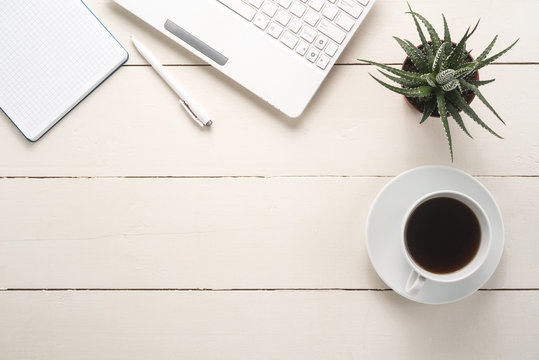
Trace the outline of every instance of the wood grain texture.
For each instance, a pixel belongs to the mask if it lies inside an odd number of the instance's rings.
[[[367,214],[373,199],[389,178],[268,178],[259,179],[5,179],[0,181],[0,213],[5,214],[0,223],[0,288],[264,288],[387,288],[374,271],[366,253],[364,233]],[[536,220],[539,178],[480,178],[499,202],[506,224],[506,245],[501,264],[485,288],[539,288],[539,247]]]
[[[374,197],[392,177],[414,166],[451,163],[440,120],[431,119],[419,127],[419,116],[397,95],[391,94],[368,77],[376,69],[356,63],[362,57],[398,65],[404,56],[391,35],[418,40],[404,1],[379,0],[302,118],[289,119],[213,69],[131,15],[109,0],[85,1],[130,53],[130,61],[35,145],[27,142],[4,116],[0,114],[0,360],[143,359],[480,359],[539,359],[539,251],[537,213],[539,201],[539,127],[534,108],[539,96],[534,87],[539,81],[539,34],[535,28],[538,1],[414,0],[412,6],[440,26],[443,11],[458,36],[480,16],[483,20],[469,47],[479,51],[499,32],[498,50],[520,36],[521,42],[495,65],[481,71],[481,79],[496,78],[483,92],[509,125],[504,128],[477,99],[474,104],[478,114],[506,139],[500,141],[466,119],[475,140],[470,140],[452,125],[457,167],[478,176],[498,201],[505,221],[506,243],[500,266],[483,290],[458,303],[431,307],[413,303],[388,290],[376,274],[366,254],[364,233],[367,214]],[[172,92],[143,61],[128,39],[132,34],[146,43],[215,118],[214,128],[203,131],[186,116]]]
[[[538,342],[539,305],[536,292],[480,292],[458,303],[444,306],[429,306],[412,303],[391,292],[290,291],[284,292],[130,292],[0,292],[0,314],[2,318],[0,329],[0,345],[3,359],[45,359],[64,360],[123,359],[142,360],[151,359],[336,359],[476,359],[480,360],[503,359],[536,360],[539,356]]]
[[[441,122],[434,118],[419,126],[419,114],[408,106],[400,95],[391,93],[369,77],[369,72],[376,71],[370,66],[345,66],[336,68],[301,119],[290,119],[227,79],[211,67],[170,68],[174,73],[213,116],[216,124],[210,129],[201,130],[188,116],[180,106],[175,95],[150,67],[124,67],[35,145],[28,143],[7,119],[0,117],[0,176],[128,176],[315,175],[395,175],[412,167],[429,164],[450,164],[449,150]],[[475,139],[470,139],[452,122],[456,167],[477,175],[539,175],[539,144],[536,139],[539,127],[533,107],[539,100],[539,93],[532,91],[525,93],[515,91],[525,78],[528,84],[539,83],[539,66],[498,65],[482,70],[483,79],[495,77],[498,81],[484,88],[484,94],[497,109],[509,125],[503,126],[478,99],[473,103],[481,117],[506,139],[497,139],[467,118],[468,127]]]
[[[481,24],[469,43],[469,48],[479,52],[485,48],[496,34],[500,35],[499,42],[494,50],[500,51],[520,37],[521,43],[498,61],[507,62],[539,62],[539,49],[534,45],[539,39],[539,35],[534,27],[535,15],[539,10],[539,4],[534,0],[518,0],[510,3],[500,0],[489,1],[487,6],[484,0],[455,0],[451,1],[431,0],[414,0],[412,4],[414,9],[429,19],[441,34],[443,34],[442,12],[446,15],[454,37],[459,39],[470,25],[474,25],[480,17]],[[401,63],[404,59],[402,50],[391,36],[397,36],[408,39],[416,44],[420,43],[414,24],[409,15],[404,13],[408,11],[405,0],[377,0],[376,4],[339,60],[339,63],[358,63],[357,58],[366,58],[382,62]],[[142,64],[146,63],[133,47],[129,39],[133,35],[149,45],[163,63],[170,64],[203,64],[202,61],[110,0],[87,0],[88,5],[127,49],[131,55],[129,64]]]

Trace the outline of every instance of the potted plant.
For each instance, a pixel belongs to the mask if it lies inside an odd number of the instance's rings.
[[[470,106],[473,99],[477,96],[497,118],[505,124],[499,115],[481,93],[478,87],[491,83],[494,79],[480,81],[478,71],[491,63],[507,52],[516,44],[518,40],[502,51],[492,56],[488,57],[497,39],[497,35],[482,53],[475,60],[466,49],[466,44],[477,28],[479,21],[472,30],[468,29],[458,43],[452,42],[450,31],[445,17],[443,14],[444,32],[444,39],[440,38],[438,34],[430,22],[421,15],[413,11],[408,3],[409,10],[417,29],[421,42],[420,46],[415,46],[409,41],[394,37],[407,56],[400,70],[377,62],[361,59],[357,60],[379,67],[380,73],[401,86],[394,86],[371,75],[375,80],[388,89],[404,96],[410,105],[423,113],[420,124],[431,116],[440,117],[448,140],[451,157],[453,162],[453,149],[448,117],[452,117],[458,125],[468,136],[472,137],[466,128],[460,113],[462,111],[481,126],[495,136],[502,138],[484,123]],[[426,38],[420,23],[426,28],[431,41]]]

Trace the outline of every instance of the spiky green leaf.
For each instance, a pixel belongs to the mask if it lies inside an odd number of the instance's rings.
[[[428,69],[430,70],[430,65],[431,67],[434,57],[434,55],[432,54],[432,50],[433,49],[429,48],[431,50],[430,53],[431,54],[430,58],[426,50],[421,50],[418,48],[418,50],[424,57],[425,58],[428,65]],[[405,40],[409,46],[417,48],[411,41],[407,40]],[[424,46],[423,49],[425,49]]]
[[[386,77],[399,84],[409,88],[414,87],[418,87],[424,85],[424,83],[419,81],[411,80],[406,79],[394,76],[391,75],[380,70],[377,70]]]
[[[459,93],[463,93],[464,91],[464,90],[461,84],[460,83],[459,81],[457,87],[458,87]]]
[[[423,73],[422,78],[427,81],[428,85],[434,88],[438,86],[437,85],[435,77],[432,73],[427,73],[429,74],[424,74]]]
[[[477,29],[479,24],[480,24],[481,19],[478,19],[477,23],[476,24],[472,30],[472,31],[467,34],[466,40],[467,40],[474,34]]]
[[[456,64],[460,64],[464,62],[471,52],[471,49],[470,51],[466,51],[466,46],[465,46],[462,52],[459,53],[456,62]],[[476,30],[480,22],[480,19],[479,19],[472,31],[467,35],[466,42],[473,34]]]
[[[424,53],[415,46],[410,46],[408,43],[397,37],[394,38],[405,52],[408,56],[417,69],[422,73],[428,72],[429,70],[428,65],[428,61]]]
[[[447,138],[451,155],[451,159],[453,162],[453,151],[451,135],[447,116],[447,111],[445,98],[443,93],[442,92],[438,92],[436,97],[437,99],[438,112],[439,112],[442,122]]]
[[[492,79],[488,80],[477,80],[479,81],[471,80],[466,80],[470,83],[474,85],[479,87],[480,86],[486,85],[495,81],[495,79]]]
[[[462,38],[459,42],[455,47],[453,47],[452,51],[447,60],[447,67],[450,68],[456,68],[458,64],[458,59],[460,58],[461,54],[465,52],[466,43],[467,37],[468,39],[469,27],[468,29]]]
[[[433,63],[432,70],[435,74],[440,72],[444,65],[445,59],[445,48],[447,44],[448,43],[443,43],[438,49]]]
[[[426,28],[430,36],[432,45],[433,53],[436,53],[440,47],[442,43],[440,38],[436,31],[430,22],[424,17],[421,14],[414,12],[414,15],[418,18],[419,18]]]
[[[482,121],[472,108],[468,105],[464,99],[461,94],[454,90],[446,95],[453,104],[465,112],[471,118],[482,127],[498,138],[502,139],[502,137],[495,132]]]
[[[478,62],[478,70],[488,65],[509,51],[519,40],[518,38],[517,40],[510,45],[510,46],[498,53],[484,60]]]
[[[459,112],[455,106],[449,101],[446,101],[446,106],[448,111],[451,116],[455,121],[460,128],[471,138],[473,138],[471,134],[468,131]]]
[[[465,62],[466,59],[469,55],[471,51],[466,51],[465,49],[459,56],[457,60],[457,64],[461,64]]]
[[[392,91],[405,96],[410,97],[426,97],[430,96],[432,92],[432,88],[429,86],[422,86],[414,88],[404,88],[393,86],[381,80],[370,74],[370,76],[383,86]]]
[[[431,99],[425,103],[425,105],[422,118],[420,122],[420,124],[421,124],[427,120],[432,114],[434,110],[436,107],[436,101],[435,99]]]
[[[485,105],[491,111],[504,125],[505,123],[501,118],[499,115],[486,99],[477,87],[463,79],[459,79],[460,82],[463,87],[470,90],[474,92],[478,97]]]
[[[484,51],[477,57],[476,61],[481,61],[485,59],[487,59],[486,58],[492,49],[497,40],[498,36],[497,34],[494,38]]]
[[[468,63],[464,66],[456,70],[455,71],[455,79],[464,78],[471,74],[475,71],[477,70],[477,66],[478,64],[474,62],[470,63]]]
[[[378,66],[378,67],[387,71],[393,74],[409,80],[416,80],[421,82],[425,84],[427,84],[426,80],[423,79],[420,74],[402,70],[396,69],[392,67],[379,63],[368,60],[358,59],[358,61],[361,61],[368,64]]]
[[[476,61],[470,61],[472,62],[468,62],[462,63],[453,68],[457,71],[463,69],[469,69],[473,68],[478,65],[478,62]]]
[[[416,28],[420,38],[429,63],[429,67],[431,65],[434,59],[434,54],[430,44],[428,42],[419,23],[419,22],[409,3],[407,3],[408,7],[410,11],[407,13],[411,14],[413,19],[416,26]]]
[[[444,26],[444,42],[447,43],[452,44],[452,42],[450,32],[447,21],[444,14],[442,14]],[[449,56],[451,52],[452,48],[451,46],[447,46],[445,52],[446,50],[446,56]]]

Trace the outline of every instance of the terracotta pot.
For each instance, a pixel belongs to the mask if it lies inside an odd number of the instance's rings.
[[[404,97],[407,103],[413,108],[419,112],[423,114],[423,109],[418,107],[413,98],[409,98],[405,96]],[[410,67],[416,69],[409,57],[406,57],[402,65],[401,70],[409,70]],[[475,97],[475,93],[469,90],[467,90],[463,93],[468,104],[469,104],[473,101]],[[472,79],[475,81],[479,81],[479,72],[475,71],[472,75]],[[466,62],[473,62],[474,59],[466,50],[467,56]],[[435,109],[435,112],[430,116],[435,117],[439,117],[441,116],[437,113],[437,109]],[[423,45],[421,44],[416,47],[421,50],[423,49]],[[453,42],[453,46],[454,48],[457,44]],[[431,44],[430,40],[428,44]],[[458,111],[461,112],[460,108]]]

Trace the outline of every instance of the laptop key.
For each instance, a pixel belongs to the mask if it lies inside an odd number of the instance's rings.
[[[319,54],[319,51],[314,48],[311,48],[307,53],[306,58],[310,61],[314,63],[317,58]]]
[[[277,3],[281,6],[286,9],[288,9],[292,2],[292,0],[277,0]]]
[[[350,31],[355,24],[355,22],[352,18],[347,15],[344,14],[344,13],[340,13],[342,14],[339,14],[335,21],[335,23],[345,30]]]
[[[249,3],[254,6],[258,9],[263,4],[263,0],[249,0]]]
[[[306,6],[297,1],[296,0],[290,9],[291,13],[300,18],[302,17],[306,10]]]
[[[218,0],[218,1],[242,16],[258,28],[268,33],[271,37],[285,45],[289,49],[295,52],[314,65],[323,70],[327,70],[332,58],[338,56],[349,34],[364,18],[367,6],[375,0]]]
[[[281,42],[287,46],[292,49],[295,47],[299,40],[297,36],[293,35],[291,32],[287,31],[286,31],[281,38]]]
[[[318,29],[319,31],[333,40],[338,43],[341,44],[344,40],[346,36],[346,33],[340,29],[335,25],[331,23],[325,19],[322,19],[319,24]]]
[[[304,27],[300,33],[300,37],[309,42],[310,43],[312,43],[317,35],[317,31],[312,28],[308,26],[304,26]]]
[[[319,35],[315,42],[315,45],[318,49],[323,50],[327,43],[328,42],[328,38],[327,37],[323,35]]]
[[[263,30],[265,30],[270,21],[270,19],[266,16],[260,13],[258,13],[253,22],[256,26]]]
[[[290,20],[292,16],[288,12],[280,11],[279,11],[275,18],[275,20],[281,24],[281,25],[286,26]]]
[[[279,25],[275,23],[272,22],[268,27],[267,30],[268,34],[275,38],[279,38],[283,30],[283,28]]]
[[[254,17],[256,13],[256,10],[242,1],[240,0],[217,0],[221,3],[249,21],[251,21]]]
[[[309,44],[306,42],[302,40],[299,44],[296,49],[296,51],[299,55],[304,56],[307,51],[309,47]]]
[[[300,29],[302,25],[302,21],[296,17],[294,16],[288,27],[292,32],[297,33]]]
[[[334,56],[336,53],[338,49],[338,45],[333,42],[329,42],[325,50],[326,54],[327,54],[330,56]]]
[[[319,57],[319,58],[317,62],[316,63],[317,66],[323,70],[326,68],[329,63],[330,59],[327,55],[323,54]]]
[[[329,20],[333,20],[337,14],[338,12],[338,8],[334,5],[330,3],[326,5],[322,11],[322,15],[329,19]]]
[[[352,16],[357,19],[361,14],[363,10],[363,7],[356,2],[351,0],[338,0],[337,2],[337,6]]]
[[[271,17],[273,17],[278,9],[278,6],[271,2],[267,1],[262,7],[262,11],[266,14]]]
[[[316,10],[316,11],[320,11],[322,7],[324,4],[324,0],[310,0],[309,2],[309,6]]]
[[[308,10],[304,17],[304,21],[308,24],[314,27],[317,23],[320,17],[317,13],[311,10]]]

